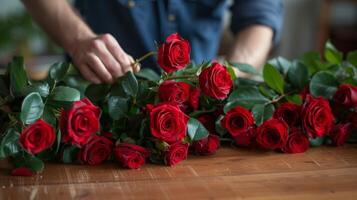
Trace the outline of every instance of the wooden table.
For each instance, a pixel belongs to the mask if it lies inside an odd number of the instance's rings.
[[[36,177],[9,177],[10,164],[5,161],[0,161],[0,199],[51,199],[59,199],[66,200],[71,198],[79,199],[185,199],[189,200],[194,199],[297,199],[357,199],[357,145],[349,145],[342,147],[323,147],[310,149],[307,153],[290,155],[273,152],[264,152],[226,147],[222,147],[216,155],[207,157],[192,156],[187,160],[175,167],[168,167],[148,164],[139,170],[124,170],[114,163],[108,163],[97,167],[48,163],[44,172]]]

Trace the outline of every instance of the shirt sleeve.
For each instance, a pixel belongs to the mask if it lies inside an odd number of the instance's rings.
[[[265,25],[272,28],[274,34],[273,39],[275,45],[279,40],[281,35],[283,20],[283,5],[282,0],[235,0],[231,8],[232,15],[230,28],[234,34],[235,34],[244,28],[250,25],[257,24]]]

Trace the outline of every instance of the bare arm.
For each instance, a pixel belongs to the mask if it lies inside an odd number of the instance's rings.
[[[253,25],[244,29],[235,36],[235,42],[231,51],[230,55],[228,55],[228,60],[233,62],[246,63],[251,65],[257,68],[261,67],[265,62],[272,45],[273,33],[272,29],[266,26],[262,25]],[[245,76],[245,74],[238,72],[238,76]]]
[[[85,78],[95,83],[100,83],[105,82],[110,83],[116,78],[126,73],[127,71],[132,70],[131,65],[134,61],[131,56],[125,53],[113,36],[109,34],[99,35],[95,34],[75,12],[67,0],[22,0],[27,9],[40,26],[48,33],[53,40],[54,40],[69,53],[75,65]]]

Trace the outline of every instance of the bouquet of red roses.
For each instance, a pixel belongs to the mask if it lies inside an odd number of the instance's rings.
[[[197,64],[190,62],[190,43],[177,34],[172,34],[159,47],[157,52],[150,52],[136,63],[149,56],[157,54],[157,61],[162,70],[161,76],[146,68],[135,74],[130,72],[119,78],[112,84],[91,84],[83,79],[69,63],[56,63],[50,67],[47,79],[39,81],[29,80],[25,72],[22,58],[16,57],[9,65],[6,73],[0,76],[0,118],[1,122],[0,159],[10,158],[14,165],[13,175],[32,175],[43,170],[45,161],[59,161],[65,163],[78,163],[92,165],[97,165],[108,160],[114,160],[126,168],[136,169],[149,162],[173,166],[186,159],[188,154],[205,155],[214,154],[220,145],[220,141],[229,141],[238,147],[258,148],[289,153],[303,153],[311,146],[318,146],[322,144],[343,145],[357,128],[357,51],[351,52],[343,61],[343,55],[335,49],[331,43],[327,43],[323,59],[318,53],[310,52],[295,60],[290,61],[280,57],[269,61],[264,67],[262,73],[247,64],[214,61]],[[236,77],[235,69],[251,75],[251,79]]]

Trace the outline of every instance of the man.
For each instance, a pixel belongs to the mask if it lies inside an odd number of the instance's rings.
[[[226,10],[230,8],[232,12],[231,25],[230,27],[235,37],[233,48],[227,58],[234,62],[248,63],[256,67],[263,64],[273,43],[277,41],[281,32],[283,8],[281,0],[234,0],[231,6],[226,0],[76,0],[75,5],[79,13],[76,12],[66,0],[22,0],[33,17],[40,25],[69,55],[75,65],[85,78],[95,83],[109,83],[132,69],[131,65],[134,61],[133,57],[138,58],[150,51],[156,50],[156,42],[161,42],[172,33],[177,32],[191,42],[191,59],[197,63],[215,58],[219,44],[224,14]],[[151,67],[158,72],[158,68],[153,58],[143,62],[143,67]]]

